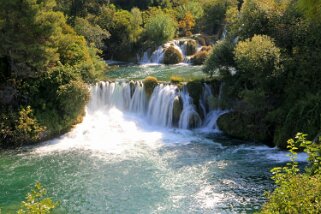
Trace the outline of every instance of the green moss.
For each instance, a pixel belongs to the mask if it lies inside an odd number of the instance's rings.
[[[194,40],[188,40],[186,43],[186,55],[190,56],[196,53],[197,49],[197,42]]]
[[[198,81],[191,81],[186,84],[187,89],[189,94],[193,100],[193,103],[197,106],[198,106],[201,94],[202,94],[203,86],[202,82]]]
[[[162,63],[167,64],[175,64],[179,63],[183,61],[183,57],[179,50],[178,50],[172,46],[171,46],[167,48],[164,53],[164,62]]]
[[[155,87],[157,86],[158,82],[157,78],[151,76],[147,76],[149,77],[146,77],[143,81],[145,93],[146,93],[149,98],[152,94]]]
[[[269,133],[270,133],[266,126],[265,126],[259,122],[261,121],[256,121],[254,115],[240,113],[238,112],[231,112],[224,114],[219,117],[217,123],[219,128],[226,134],[232,137],[239,139],[246,140],[250,140],[267,143],[271,143],[271,137]]]
[[[174,84],[178,84],[184,81],[184,78],[180,76],[174,75],[173,74],[170,78],[170,82]]]

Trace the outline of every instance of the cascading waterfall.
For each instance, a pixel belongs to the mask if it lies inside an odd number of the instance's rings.
[[[141,57],[138,57],[138,60],[139,64],[161,64],[163,61],[164,57],[164,53],[167,48],[171,46],[178,50],[182,55],[183,57],[183,62],[186,63],[190,63],[190,60],[191,56],[187,56],[187,41],[192,39],[188,39],[182,38],[184,39],[174,40],[170,41],[161,46],[158,47],[155,51],[150,54],[149,51],[145,51]],[[198,45],[197,50],[198,53],[201,50],[202,46]]]
[[[131,112],[138,113],[143,115],[146,112],[148,104],[147,99],[146,92],[145,94],[143,83],[141,82],[136,82],[133,95],[130,101],[130,104],[129,109]]]
[[[93,86],[91,86],[91,99],[88,105],[88,111],[91,112],[101,109],[109,109],[114,107],[125,112],[129,112],[141,115],[152,125],[171,128],[176,126],[181,129],[185,129],[205,127],[211,129],[216,129],[216,120],[223,112],[221,109],[211,110],[208,103],[209,98],[213,96],[212,89],[209,84],[203,84],[203,90],[199,102],[199,112],[188,92],[186,85],[180,90],[178,86],[171,84],[160,84],[155,87],[149,99],[145,92],[144,85],[140,80],[136,82],[100,82]],[[174,110],[174,103],[179,107],[180,111]],[[174,118],[178,118],[175,123]]]
[[[182,113],[180,117],[179,124],[179,128],[187,129],[188,128],[196,128],[200,126],[201,124],[201,119],[194,106],[192,98],[189,95],[186,87],[183,87],[183,90],[181,95],[183,102],[183,109]]]
[[[223,114],[227,112],[226,110],[222,110],[220,107],[220,106],[213,110],[209,111],[208,110],[207,106],[208,100],[209,98],[213,98],[214,96],[212,93],[211,87],[209,85],[205,84],[204,83],[202,95],[200,101],[200,105],[202,109],[205,116],[205,119],[203,123],[203,127],[205,127],[208,129],[213,129],[218,130],[217,123],[217,119]],[[218,98],[218,105],[220,105],[222,99],[223,93],[223,84],[225,83],[221,83],[220,86]]]
[[[177,87],[173,85],[165,85],[161,84],[155,88],[151,97],[148,110],[148,118],[153,125],[160,125],[166,127],[171,127],[172,125],[173,112],[174,100],[177,93]]]

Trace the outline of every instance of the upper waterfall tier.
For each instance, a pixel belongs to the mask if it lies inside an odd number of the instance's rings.
[[[216,124],[217,117],[223,112],[217,109],[212,109],[209,104],[209,100],[213,98],[212,87],[208,84],[202,84],[202,93],[198,101],[194,101],[190,95],[186,86],[179,88],[178,86],[171,84],[160,84],[156,86],[150,96],[146,94],[143,83],[139,81],[135,82],[131,81],[132,82],[100,82],[93,86],[91,86],[91,99],[87,108],[88,112],[93,112],[103,108],[109,109],[114,107],[122,111],[138,114],[144,117],[150,124],[169,128],[176,127],[183,129],[187,129],[205,127],[209,129],[217,129]]]
[[[180,38],[182,39],[173,40],[166,43],[160,46],[155,50],[150,50],[145,51],[142,55],[138,56],[138,63],[141,64],[164,64],[164,59],[166,50],[170,47],[172,47],[176,50],[177,50],[176,54],[180,55],[182,59],[179,63],[190,63],[190,61],[193,55],[201,51],[202,47],[202,46],[197,40],[189,38]]]

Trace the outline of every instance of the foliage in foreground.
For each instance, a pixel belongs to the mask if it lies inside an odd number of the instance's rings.
[[[273,192],[267,194],[268,202],[263,207],[260,213],[264,214],[275,213],[289,213],[293,214],[300,213],[321,213],[321,145],[318,143],[314,143],[310,141],[306,140],[306,134],[298,133],[295,138],[295,140],[292,139],[288,140],[288,147],[290,154],[291,161],[286,166],[273,168],[271,171],[273,175],[272,179],[274,180],[277,187]],[[298,148],[303,148],[308,155],[308,159],[309,163],[304,172],[300,174],[300,169],[296,161]]]
[[[21,207],[17,212],[19,214],[44,214],[51,213],[52,210],[58,206],[58,203],[53,201],[51,198],[46,197],[47,193],[46,189],[38,182],[37,182],[33,190],[26,195],[25,201],[22,202]]]

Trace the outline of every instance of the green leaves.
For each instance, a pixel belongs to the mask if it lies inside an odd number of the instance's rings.
[[[275,190],[271,193],[267,194],[268,201],[263,207],[260,213],[313,213],[321,213],[321,182],[320,159],[321,145],[307,140],[306,141],[307,135],[302,133],[297,133],[295,139],[288,140],[288,148],[291,154],[289,154],[291,161],[283,167],[276,167],[271,170],[273,175],[272,178],[277,186]],[[303,173],[301,174],[296,160],[297,156],[297,152],[299,148],[304,148],[304,150],[308,155],[309,164]]]
[[[156,45],[159,45],[174,38],[175,35],[177,30],[177,22],[169,15],[160,10],[159,11],[159,12],[150,17],[149,18],[145,26],[145,33],[146,37],[152,41],[154,41]]]
[[[37,181],[34,188],[31,192],[27,194],[25,201],[22,202],[21,207],[17,212],[19,214],[44,214],[51,213],[51,212],[54,208],[58,206],[58,203],[53,201],[49,198],[45,198],[45,197],[47,193],[46,189],[42,187],[42,185],[38,182]]]

